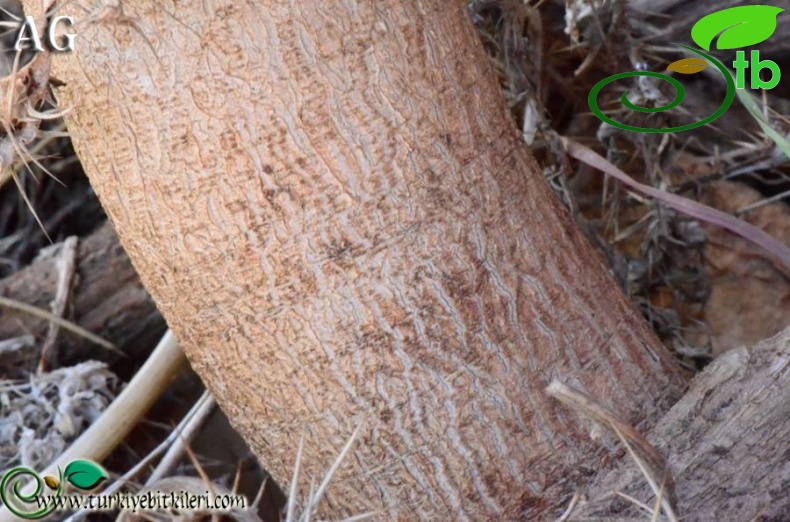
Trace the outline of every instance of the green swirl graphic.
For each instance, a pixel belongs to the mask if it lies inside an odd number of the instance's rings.
[[[598,118],[612,126],[629,131],[651,133],[662,133],[686,131],[708,124],[721,116],[731,106],[736,94],[734,81],[724,65],[715,58],[699,50],[680,44],[674,44],[698,54],[716,66],[725,78],[727,85],[727,95],[718,110],[704,120],[686,125],[674,127],[657,129],[645,127],[638,127],[617,122],[603,113],[598,106],[597,101],[598,94],[607,85],[612,82],[623,78],[635,76],[646,76],[658,78],[669,82],[675,89],[675,98],[669,103],[660,107],[651,108],[639,107],[630,102],[627,97],[628,91],[623,92],[621,99],[622,104],[632,110],[647,113],[662,112],[674,108],[682,102],[685,96],[685,91],[681,83],[675,79],[665,74],[646,71],[621,73],[607,77],[596,84],[589,93],[588,102],[591,110]]]
[[[21,467],[17,467],[7,472],[0,483],[0,498],[5,506],[13,513],[18,516],[27,519],[36,519],[41,518],[51,513],[55,508],[54,504],[49,504],[35,511],[24,511],[25,504],[32,504],[36,505],[35,500],[42,492],[44,485],[44,481],[36,472],[29,468]],[[20,488],[26,486],[20,475],[32,475],[35,479],[36,488],[34,492],[26,495]],[[55,495],[60,496],[62,489],[62,472],[60,478]]]

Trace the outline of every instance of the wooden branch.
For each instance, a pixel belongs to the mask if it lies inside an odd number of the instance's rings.
[[[776,336],[753,347],[733,350],[721,356],[692,382],[687,393],[658,424],[649,437],[667,459],[676,482],[680,516],[683,521],[706,520],[781,520],[790,512],[790,497],[787,493],[790,471],[787,465],[787,451],[790,444],[790,328]],[[636,518],[643,520],[629,503],[613,495],[612,491],[622,491],[650,505],[656,502],[635,465],[626,458],[623,465],[611,472],[599,474],[588,494],[590,502],[580,507],[571,520],[606,520]]]
[[[105,224],[79,244],[77,251],[75,281],[71,298],[71,313],[64,316],[91,332],[112,342],[132,359],[136,359],[140,351],[153,346],[166,330],[166,326],[150,297],[143,287],[111,226]],[[44,250],[31,265],[0,281],[0,295],[47,310],[56,295],[58,277],[57,260],[62,244]],[[0,367],[9,373],[5,377],[22,377],[35,368],[40,351],[41,342],[45,337],[49,326],[47,321],[18,311],[1,308],[0,313],[0,341],[32,334],[39,341],[36,349],[5,350],[0,353]],[[89,358],[113,362],[118,356],[82,338],[64,330],[59,335],[60,362],[65,365]]]

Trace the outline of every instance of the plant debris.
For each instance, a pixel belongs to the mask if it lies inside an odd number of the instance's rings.
[[[119,381],[103,362],[88,361],[72,367],[61,368],[52,372],[31,376],[28,381],[0,381],[0,440],[4,441],[0,448],[0,469],[7,469],[19,465],[35,469],[43,469],[67,448],[70,443],[99,417],[112,401],[119,390]]]
[[[723,274],[715,257],[722,249],[709,246],[710,211],[691,217],[668,208],[663,202],[644,197],[584,163],[574,163],[562,141],[569,139],[594,152],[608,165],[663,198],[708,202],[707,193],[726,180],[734,180],[762,191],[762,199],[728,216],[717,214],[729,223],[748,229],[751,213],[763,205],[785,207],[790,196],[790,159],[781,151],[789,132],[790,100],[780,94],[762,92],[763,103],[746,109],[737,99],[722,117],[711,124],[681,133],[653,134],[624,131],[602,122],[589,111],[588,95],[597,82],[611,75],[631,71],[661,71],[687,63],[671,42],[690,42],[690,26],[711,10],[707,3],[689,7],[673,0],[657,5],[639,0],[549,0],[530,2],[511,0],[471,0],[469,7],[504,94],[525,140],[544,169],[545,177],[571,212],[583,232],[608,260],[612,273],[669,349],[691,370],[700,369],[725,348],[719,342],[726,337],[728,349],[741,332],[760,325],[768,328],[740,339],[768,338],[784,326],[731,317],[729,324],[711,323],[705,311],[721,307],[709,301],[720,281],[736,276],[731,270]],[[684,74],[686,98],[676,112],[647,114],[626,110],[619,97],[628,88],[628,99],[637,106],[658,107],[673,100],[672,89],[651,77],[639,77],[602,91],[598,102],[605,112],[630,125],[656,128],[683,125],[712,113],[724,97],[725,80],[705,71],[695,75]],[[790,54],[790,40],[777,33],[777,40],[762,57],[780,60]],[[749,235],[765,239],[786,257],[789,236],[772,236],[751,227]],[[750,255],[760,257],[763,269],[786,278],[786,272],[757,247],[749,247]],[[747,91],[738,94],[749,107],[753,95]],[[768,117],[755,118],[755,106]],[[750,302],[759,302],[760,296],[750,296]]]

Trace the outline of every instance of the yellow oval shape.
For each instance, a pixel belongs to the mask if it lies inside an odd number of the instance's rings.
[[[57,489],[59,483],[58,479],[52,476],[45,476],[43,480],[50,489]]]
[[[708,62],[702,58],[691,57],[672,62],[667,68],[668,71],[672,71],[683,74],[694,74],[700,72],[709,66]]]

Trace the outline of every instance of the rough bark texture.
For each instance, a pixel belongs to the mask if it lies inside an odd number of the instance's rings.
[[[306,433],[301,492],[322,475],[358,424],[362,433],[331,485],[323,513],[337,515],[382,509],[389,518],[467,520],[540,517],[562,510],[580,475],[600,468],[600,451],[579,439],[584,425],[547,399],[543,389],[552,378],[563,379],[614,405],[635,423],[656,418],[678,392],[680,380],[668,356],[620,291],[546,184],[512,124],[462,3],[427,0],[396,2],[250,2],[195,0],[174,2],[124,1],[125,18],[108,15],[101,23],[80,25],[76,53],[54,57],[54,75],[68,85],[57,93],[64,105],[75,107],[70,123],[78,153],[138,272],[199,373],[233,423],[277,480],[288,482],[301,433]]]
[[[141,349],[154,345],[166,328],[152,300],[141,283],[111,226],[107,224],[79,242],[76,258],[76,276],[69,301],[69,312],[65,318],[111,342],[133,359],[139,358]],[[29,266],[0,281],[0,295],[24,303],[47,310],[55,295],[58,277],[56,258],[60,249],[56,246],[37,259]],[[66,365],[90,358],[112,362],[118,359],[117,355],[61,328],[58,339],[58,360]],[[45,336],[49,322],[26,313],[0,307],[0,340],[30,335],[40,340]],[[35,368],[39,354],[37,350],[0,351],[0,366],[4,371],[3,378],[17,378],[28,374],[31,368]],[[13,373],[12,368],[19,368],[19,374]]]
[[[790,510],[790,470],[787,457],[790,428],[790,329],[753,347],[735,349],[720,357],[692,382],[687,393],[656,426],[650,437],[664,454],[675,478],[681,518],[685,521],[730,520],[785,521]],[[654,500],[638,470],[626,458],[626,463],[618,469],[598,477],[589,494],[592,501],[578,510],[573,520],[645,520],[644,514],[637,514],[630,503],[612,495],[611,491],[624,491],[652,506]]]

